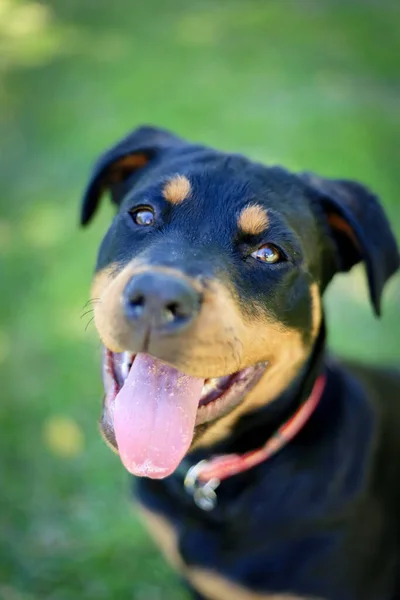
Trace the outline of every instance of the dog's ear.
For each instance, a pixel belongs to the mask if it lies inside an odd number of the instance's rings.
[[[183,145],[184,141],[165,130],[149,126],[142,126],[132,132],[100,157],[95,165],[90,179],[83,197],[80,220],[82,225],[88,224],[95,212],[102,196],[106,191],[110,192],[112,201],[118,205],[121,195],[117,193],[121,183],[135,172],[146,167],[150,163],[157,160],[166,151]]]
[[[331,180],[322,178],[310,173],[305,173],[300,176],[313,191],[315,199],[321,207],[333,239],[336,252],[336,270],[347,271],[360,261],[364,261],[366,268],[371,301],[377,315],[381,314],[381,297],[385,284],[400,266],[400,259],[397,244],[386,216],[376,196],[364,186],[356,182],[344,180]]]

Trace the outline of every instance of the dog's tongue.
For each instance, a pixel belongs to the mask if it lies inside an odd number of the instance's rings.
[[[176,469],[186,453],[191,443],[194,431],[196,416],[204,380],[189,376],[144,353],[140,353],[136,356],[125,383],[115,399],[114,422],[115,435],[121,460],[128,471],[135,475],[156,478],[166,477]]]

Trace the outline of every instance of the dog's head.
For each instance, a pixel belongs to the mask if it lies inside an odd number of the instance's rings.
[[[125,466],[134,474],[157,478],[172,474],[194,441],[204,445],[224,436],[244,413],[254,411],[276,397],[288,386],[307,360],[319,331],[322,316],[321,295],[335,272],[348,270],[361,260],[365,261],[372,303],[378,315],[383,286],[399,265],[399,255],[389,224],[375,196],[357,182],[327,180],[310,174],[292,174],[279,167],[265,167],[238,155],[227,154],[189,143],[165,131],[142,126],[102,156],[95,167],[83,200],[82,223],[88,224],[104,192],[108,191],[118,211],[100,247],[92,291],[96,327],[103,343],[105,397],[101,427],[107,441],[118,451]]]

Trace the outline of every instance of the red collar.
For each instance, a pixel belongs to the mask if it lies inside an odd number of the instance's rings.
[[[197,505],[204,510],[210,510],[215,507],[217,500],[215,492],[221,481],[248,470],[270,458],[291,441],[299,432],[310,418],[319,403],[325,387],[326,381],[325,375],[320,375],[316,381],[309,397],[299,408],[292,417],[283,424],[277,430],[266,442],[261,448],[246,453],[242,455],[234,454],[221,455],[200,462],[189,469],[186,475],[184,485],[186,489],[193,497]]]

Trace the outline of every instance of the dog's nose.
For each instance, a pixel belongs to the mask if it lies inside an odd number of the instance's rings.
[[[130,321],[140,325],[148,325],[162,333],[171,333],[182,329],[190,323],[198,313],[201,302],[201,296],[188,281],[172,275],[155,272],[147,272],[134,276],[127,284],[123,293],[123,303],[126,316]]]

